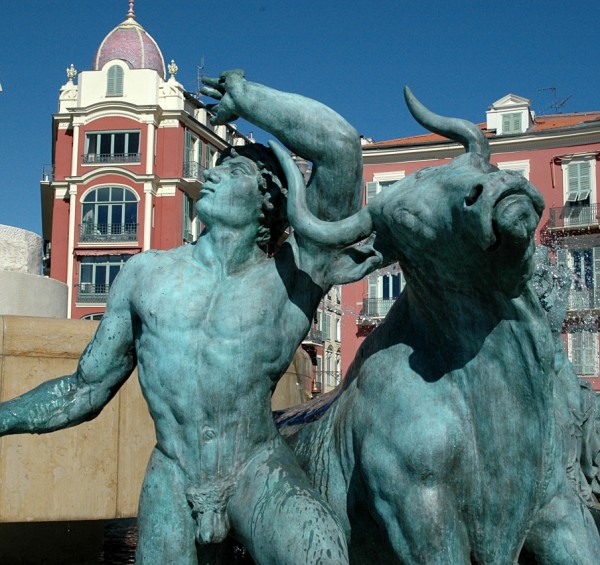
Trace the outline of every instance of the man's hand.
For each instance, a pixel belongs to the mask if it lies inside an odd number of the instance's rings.
[[[219,125],[228,123],[236,120],[239,116],[235,101],[236,95],[240,93],[242,89],[242,85],[245,81],[244,75],[244,71],[240,69],[238,69],[223,72],[218,79],[207,77],[201,79],[205,86],[199,91],[205,95],[220,101],[214,105],[209,105],[209,108],[215,112],[215,116],[210,120],[213,125]]]

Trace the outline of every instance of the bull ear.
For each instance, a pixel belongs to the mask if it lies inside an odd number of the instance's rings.
[[[383,260],[382,255],[373,246],[370,242],[352,245],[337,252],[327,268],[324,277],[325,285],[345,284],[358,281],[382,266]]]

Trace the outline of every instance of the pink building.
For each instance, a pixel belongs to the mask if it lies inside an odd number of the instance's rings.
[[[52,118],[52,165],[46,167],[41,185],[43,237],[46,243],[46,271],[51,277],[68,284],[68,316],[76,318],[97,318],[104,312],[109,287],[122,266],[132,255],[151,248],[166,249],[197,239],[200,227],[194,209],[200,191],[203,171],[227,145],[247,142],[232,126],[210,126],[207,109],[176,80],[177,66],[172,60],[166,76],[164,58],[158,45],[138,22],[131,7],[126,19],[109,33],[99,45],[91,69],[78,73],[72,65],[67,71],[68,82],[60,89],[58,111]]]
[[[596,390],[600,390],[598,323],[600,312],[600,224],[597,162],[600,154],[600,112],[588,112],[535,116],[527,99],[509,94],[492,104],[487,113],[487,121],[479,125],[489,139],[492,154],[491,162],[500,168],[518,171],[541,191],[546,201],[546,208],[538,229],[538,241],[557,248],[557,260],[567,265],[574,275],[564,335],[568,354],[578,374],[590,380]],[[425,135],[366,144],[363,151],[366,200],[395,182],[424,167],[443,164],[464,151],[462,146],[434,134]],[[342,373],[346,371],[364,337],[381,321],[404,286],[403,274],[394,266],[343,289],[342,349]]]

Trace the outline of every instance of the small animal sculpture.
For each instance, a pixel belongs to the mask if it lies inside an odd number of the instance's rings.
[[[386,262],[399,261],[408,284],[383,322],[363,342],[340,390],[279,416],[279,425],[314,484],[326,498],[341,521],[349,540],[352,564],[376,563],[418,565],[515,564],[522,559],[550,565],[597,565],[600,561],[600,537],[588,511],[569,485],[564,467],[553,404],[554,346],[549,324],[530,282],[535,247],[534,233],[545,205],[540,194],[523,176],[491,166],[488,140],[476,126],[463,120],[441,117],[429,111],[407,89],[405,96],[410,110],[422,126],[464,145],[467,152],[447,165],[423,169],[381,192],[355,219],[364,226],[368,215],[376,233],[374,245]],[[292,222],[299,236],[310,235],[315,242],[327,224],[310,216],[302,204],[303,188],[299,178],[292,192]]]

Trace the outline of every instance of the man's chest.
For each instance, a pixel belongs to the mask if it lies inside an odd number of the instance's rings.
[[[156,286],[145,285],[145,289],[138,294],[135,301],[136,312],[143,325],[152,328],[163,329],[166,334],[177,328],[178,333],[196,332],[197,336],[216,337],[223,339],[239,338],[240,332],[252,334],[261,334],[265,328],[275,328],[282,315],[282,311],[287,300],[287,293],[280,279],[270,270],[263,269],[235,276],[221,277],[196,269],[182,268],[169,279]]]

